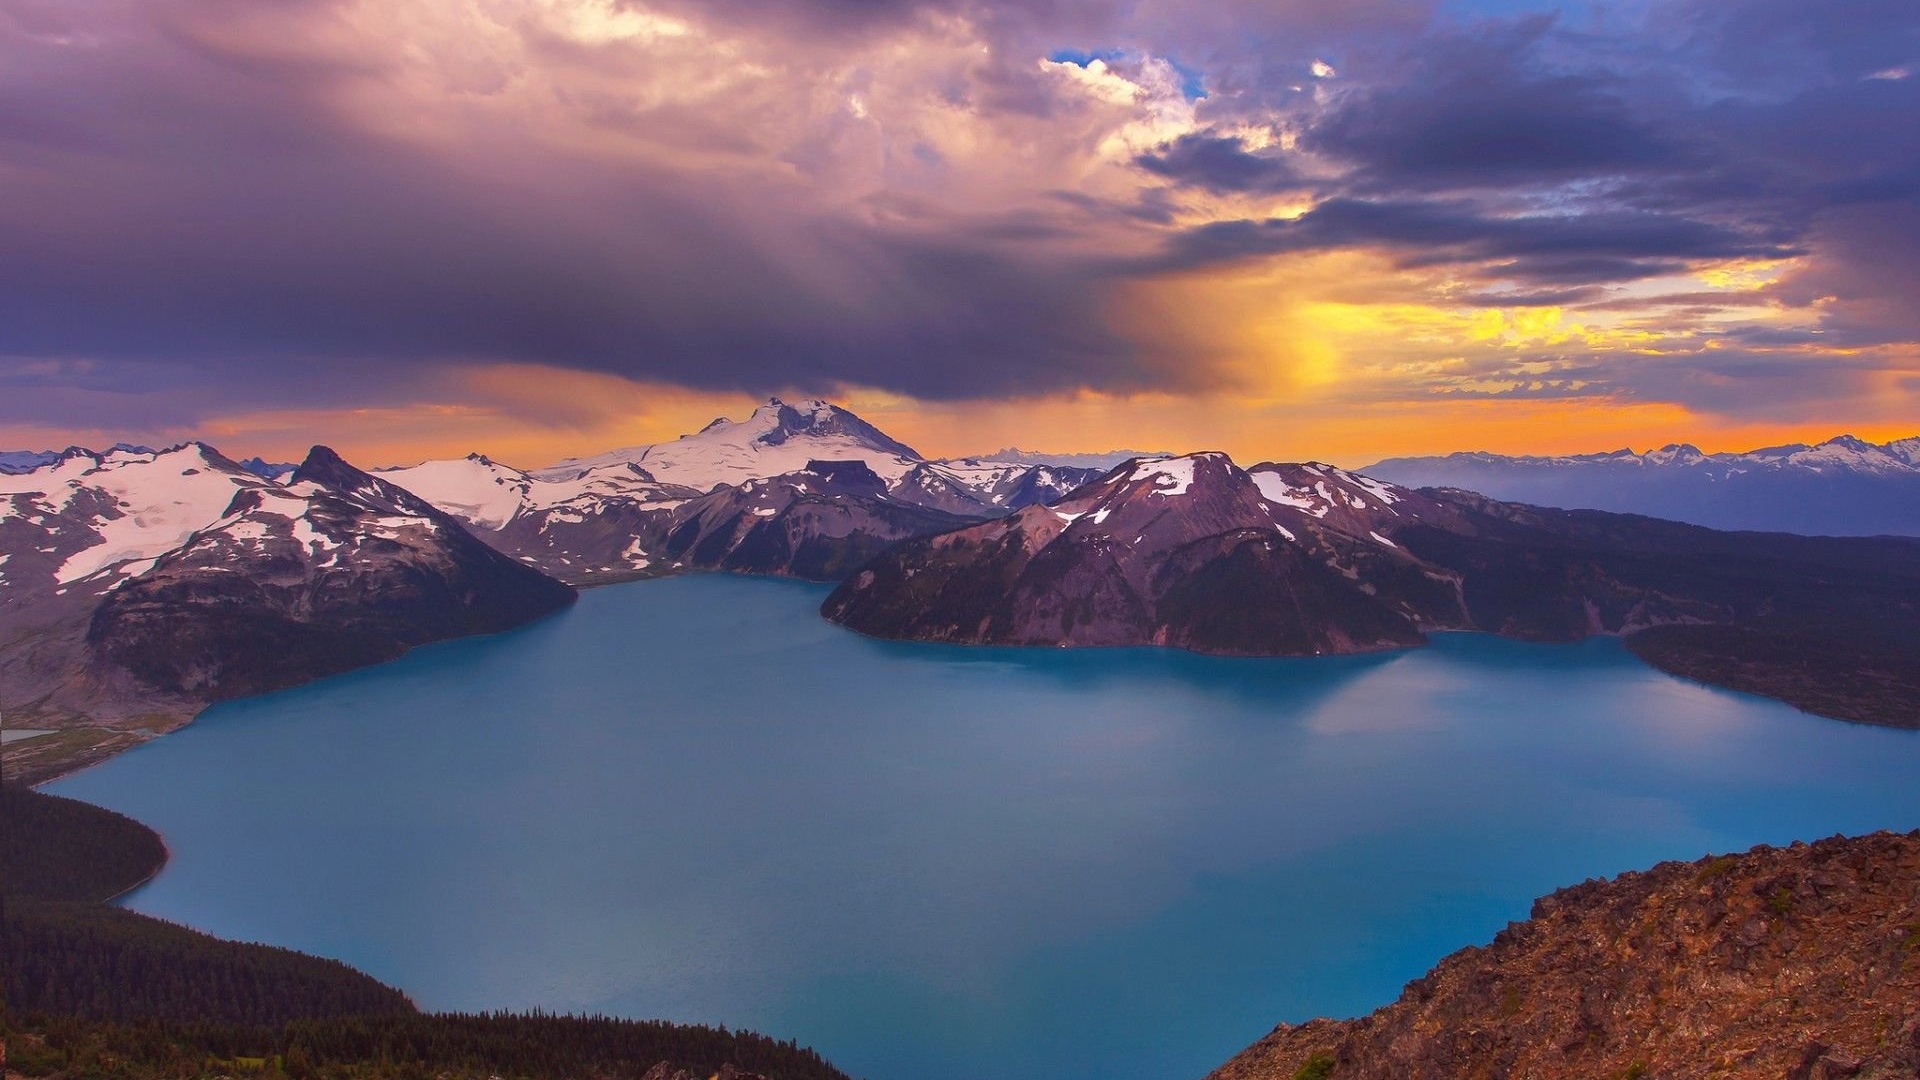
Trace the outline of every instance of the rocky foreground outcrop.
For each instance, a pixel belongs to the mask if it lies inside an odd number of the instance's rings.
[[[1488,946],[1462,949],[1407,986],[1400,1000],[1361,1019],[1282,1025],[1211,1074],[1209,1080],[1464,1080],[1695,1080],[1888,1080],[1920,1076],[1920,832],[1832,839],[1681,863],[1566,888],[1536,902],[1529,920],[1508,926]]]

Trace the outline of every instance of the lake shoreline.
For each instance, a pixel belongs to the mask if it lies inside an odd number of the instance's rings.
[[[54,788],[158,825],[176,849],[223,853],[250,871],[232,874],[198,856],[124,902],[157,916],[364,963],[435,1009],[578,1008],[792,1032],[860,1074],[941,1076],[963,1055],[988,1077],[1000,1057],[1038,1060],[1069,1046],[1099,1062],[1144,1026],[1146,983],[1127,973],[1151,956],[1162,981],[1207,989],[1206,996],[1151,1004],[1166,1037],[1114,1077],[1202,1073],[1280,1018],[1362,1014],[1463,942],[1481,940],[1557,884],[1706,852],[1914,822],[1912,737],[1822,722],[1771,702],[1693,685],[1650,670],[1610,639],[1550,647],[1466,632],[1389,655],[1248,662],[1169,649],[952,649],[869,640],[817,620],[818,585],[697,574],[644,590],[592,590],[571,617],[530,627],[522,638],[453,641],[394,663],[223,707],[180,734]],[[489,948],[493,922],[559,912],[532,950]],[[467,897],[458,931],[419,935],[445,918],[431,897]],[[944,988],[947,970],[967,971],[968,994]],[[360,882],[338,906],[326,881]],[[1402,885],[1368,884],[1387,867]]]
[[[1811,708],[1777,677],[1746,675],[1730,679],[1707,679],[1702,665],[1660,655],[1629,644],[1628,649],[1649,668],[1709,689],[1744,693],[1785,704],[1810,717],[1831,722],[1900,730],[1920,730],[1920,717],[1880,719],[1836,715]],[[188,726],[217,701],[203,703],[178,722],[156,731],[137,731],[88,723],[39,730],[41,735],[98,732],[99,738],[46,762],[32,761],[27,786],[36,787],[74,775],[145,743]],[[1394,655],[1428,647],[1435,634],[1485,635],[1508,640],[1529,640],[1477,629],[1430,628],[1423,631],[1428,640],[1415,643],[1393,644],[1333,653],[1285,654],[1209,650],[1154,643],[1100,645],[1012,646],[966,641],[919,641],[889,637],[842,625],[822,615],[822,621],[869,640],[982,648],[1028,648],[1045,651],[1149,648],[1244,660],[1309,659],[1338,656]],[[604,579],[574,583],[584,593],[614,586],[708,576],[826,587],[832,583],[779,574],[752,574],[718,570],[620,573]],[[415,649],[443,643],[429,642],[375,664],[320,676],[296,686],[397,662]],[[1626,641],[1628,635],[1602,631],[1576,641],[1534,643],[1572,646],[1597,637]],[[514,633],[524,627],[516,627],[472,637],[490,637]],[[565,614],[564,608],[535,621],[533,625]],[[7,754],[5,747],[32,740],[22,739],[0,746],[0,758]]]

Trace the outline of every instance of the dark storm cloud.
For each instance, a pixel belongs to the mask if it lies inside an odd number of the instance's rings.
[[[810,265],[787,265],[694,197],[660,181],[639,192],[591,191],[592,213],[456,196],[413,169],[387,165],[272,177],[273,199],[248,184],[198,194],[216,200],[222,212],[191,221],[127,219],[96,244],[83,207],[68,221],[0,222],[0,322],[13,353],[54,356],[77,349],[101,359],[186,361],[222,380],[253,380],[262,372],[299,384],[349,365],[397,384],[413,363],[450,358],[529,361],[658,378],[704,388],[750,390],[804,378],[896,388],[930,398],[962,396],[983,386],[1035,391],[1126,377],[1128,343],[1105,333],[1083,270],[1020,259],[963,238],[915,239],[820,225],[781,238],[823,253]]]
[[[1538,289],[1523,291],[1481,292],[1455,297],[1455,302],[1476,307],[1560,307],[1597,301],[1605,296],[1605,290],[1595,286],[1582,286],[1573,288],[1549,289]]]
[[[1284,253],[1352,248],[1385,248],[1399,253],[1402,266],[1470,264],[1482,267],[1482,276],[1558,285],[1623,281],[1671,273],[1691,259],[1783,258],[1798,250],[1765,233],[1676,216],[1623,210],[1496,217],[1463,202],[1379,201],[1341,197],[1326,200],[1297,219],[1220,222],[1190,230],[1175,245],[1166,266],[1184,268]]]
[[[1219,192],[1277,193],[1309,190],[1311,185],[1304,181],[1283,157],[1250,153],[1241,137],[1194,133],[1180,137],[1158,150],[1141,155],[1136,162],[1149,172],[1187,184]]]
[[[1771,97],[1804,89],[1808,84],[1856,80],[1920,58],[1920,17],[1909,0],[1742,0],[1720,4],[1709,0],[1686,0],[1659,7],[1654,29],[1681,36],[1680,45],[1722,93]]]
[[[733,34],[714,58],[655,74],[614,47],[507,20],[525,56],[480,40],[392,42],[352,21],[345,0],[17,0],[0,8],[0,357],[0,416],[48,423],[103,406],[103,393],[179,412],[274,400],[319,403],[410,392],[451,365],[505,361],[566,366],[721,390],[856,384],[932,398],[1208,386],[1214,373],[1138,343],[1113,315],[1117,296],[1157,275],[1321,251],[1369,250],[1407,269],[1442,267],[1469,289],[1462,305],[1632,307],[1701,314],[1723,297],[1613,297],[1609,288],[1719,260],[1805,258],[1764,297],[1821,312],[1821,342],[1867,346],[1920,338],[1920,69],[1920,9],[1910,0],[1689,0],[1661,5],[1645,24],[1576,27],[1542,18],[1445,21],[1426,0],[1220,2],[1085,0],[662,0],[643,9]],[[926,132],[890,145],[855,111],[886,54],[945,33],[979,36],[899,65],[920,80],[893,91],[939,119],[1005,121],[1008,164],[1080,146],[1074,167],[1033,174],[1031,197],[997,203],[943,180],[960,166]],[[1201,126],[1105,162],[1097,101],[1040,68],[1041,56],[1111,47],[1197,71],[1208,95],[1193,106]],[[501,100],[529,82],[534,64],[561,65],[574,77],[533,100],[577,125],[551,137],[539,119],[504,131],[500,111],[442,121],[432,105]],[[1191,194],[1243,208],[1266,195],[1311,196],[1303,217],[1189,225]],[[752,73],[723,89],[683,99],[622,81],[638,73],[672,89],[703,83],[729,55]],[[433,56],[435,87],[406,98],[419,75],[395,56]],[[1735,377],[1703,366],[1701,378],[1645,382],[1679,391]],[[1105,167],[1138,188],[1075,184]],[[1252,150],[1242,134],[1257,129],[1291,136]],[[1308,65],[1324,57],[1340,74],[1316,82]],[[632,17],[637,9],[610,1],[595,18]]]
[[[1350,165],[1349,189],[1380,191],[1439,191],[1609,177],[1668,170],[1690,164],[1694,153],[1650,105],[1648,90],[1621,73],[1605,70],[1556,71],[1549,67],[1542,45],[1555,24],[1537,15],[1512,24],[1487,24],[1470,32],[1422,40],[1396,63],[1392,82],[1347,93],[1302,136],[1302,147]]]
[[[50,11],[46,29],[9,28],[0,45],[25,63],[0,76],[0,156],[8,167],[0,216],[0,352],[22,357],[83,357],[134,387],[138,370],[217,407],[274,395],[323,401],[344,387],[364,395],[408,387],[429,362],[541,362],[719,389],[751,390],[800,383],[875,385],[930,398],[1165,381],[1135,365],[1130,343],[1105,329],[1094,274],[1046,248],[1057,232],[1017,214],[962,232],[887,229],[776,204],[782,193],[729,183],[698,185],[646,163],[451,155],[366,133],[332,108],[342,74],[330,65],[229,46],[198,22],[135,24],[84,56],[61,42],[86,29]],[[21,421],[70,422],[68,398],[39,391],[9,396],[0,413]]]

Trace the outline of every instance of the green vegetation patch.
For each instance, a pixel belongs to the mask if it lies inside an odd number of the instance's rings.
[[[131,889],[156,873],[168,858],[164,844],[153,830],[127,817],[90,804],[15,787],[0,787],[0,815],[4,815],[5,827],[0,833],[0,892],[9,898],[67,901],[103,901]]]
[[[1332,1075],[1336,1065],[1336,1060],[1330,1053],[1316,1052],[1308,1057],[1306,1061],[1293,1073],[1291,1080],[1325,1080]]]
[[[410,1014],[415,1008],[403,994],[342,963],[281,948],[227,941],[167,922],[100,904],[16,900],[8,902],[4,932],[6,1001],[15,1014],[43,1013],[122,1023],[150,1020],[272,1025],[300,1019],[369,1014]]]
[[[849,1080],[814,1051],[754,1034],[711,1027],[601,1018],[518,1015],[412,1015],[301,1021],[275,1027],[143,1023],[135,1025],[104,1024],[72,1018],[31,1017],[8,1032],[9,1069],[27,1076],[95,1080],[180,1080],[215,1075],[312,1080],[481,1080],[571,1080],[582,1077],[635,1078],[662,1061],[700,1076],[712,1076],[725,1066],[782,1080]]]
[[[0,927],[0,955],[5,957],[0,1020],[10,1074],[71,1080],[191,1080],[211,1076],[293,1080],[552,1080],[636,1078],[660,1062],[707,1077],[727,1066],[781,1080],[849,1080],[812,1050],[756,1034],[670,1023],[530,1014],[425,1015],[401,993],[344,964],[282,948],[228,941],[102,903],[151,877],[167,856],[158,836],[135,820],[84,803],[13,787],[4,791],[5,840],[0,849],[5,921]]]

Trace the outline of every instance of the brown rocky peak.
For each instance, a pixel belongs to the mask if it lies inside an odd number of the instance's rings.
[[[1879,833],[1678,863],[1560,890],[1536,903],[1530,918],[1499,933],[1489,946],[1462,949],[1407,986],[1399,1000],[1361,1019],[1282,1025],[1216,1071],[1208,1080],[1457,1080],[1467,1078],[1553,1080],[1809,1080],[1913,1078],[1920,1075],[1920,831],[1905,835]]]

